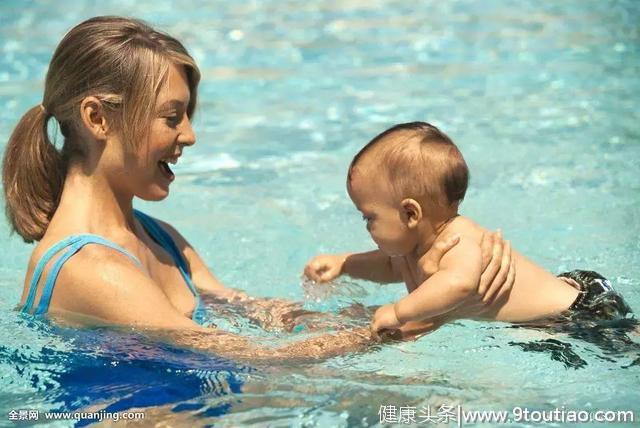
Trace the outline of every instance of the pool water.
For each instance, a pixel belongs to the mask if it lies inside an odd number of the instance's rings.
[[[500,228],[517,249],[554,273],[585,268],[609,277],[636,313],[640,313],[640,106],[640,3],[633,1],[437,1],[251,2],[196,2],[175,10],[171,3],[122,1],[112,2],[67,1],[62,9],[56,2],[3,1],[0,8],[0,144],[5,144],[14,124],[25,111],[41,101],[45,71],[56,44],[70,27],[93,15],[114,14],[140,17],[182,39],[203,71],[195,129],[198,141],[177,164],[169,198],[160,203],[137,202],[136,207],[172,223],[192,243],[222,282],[253,294],[303,301],[308,309],[336,312],[352,303],[383,304],[403,295],[404,286],[343,281],[316,294],[305,291],[300,276],[304,263],[316,253],[371,249],[373,245],[345,190],[346,167],[359,148],[377,133],[398,122],[424,120],[436,124],[458,143],[471,169],[471,185],[461,212],[489,228]],[[442,404],[480,410],[543,409],[634,410],[640,418],[640,337],[627,326],[560,331],[514,328],[506,324],[459,321],[414,342],[392,344],[314,364],[279,367],[251,367],[216,356],[156,343],[135,332],[100,329],[72,330],[22,316],[13,310],[20,297],[25,267],[32,247],[23,243],[1,219],[0,232],[4,238],[0,264],[0,426],[11,409],[68,410],[92,408],[113,410],[144,409],[149,421],[176,425],[365,426],[378,424],[381,405],[435,410]],[[289,343],[296,334],[262,331],[249,323],[227,318],[212,308],[211,321],[236,332]]]

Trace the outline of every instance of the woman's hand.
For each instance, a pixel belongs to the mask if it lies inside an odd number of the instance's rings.
[[[507,296],[513,286],[515,279],[515,262],[509,241],[502,240],[501,231],[496,232],[484,232],[481,242],[482,264],[482,273],[477,291],[473,297],[452,312],[471,313],[481,313],[491,305]],[[443,255],[459,242],[459,236],[454,235],[449,237],[445,237],[438,239],[427,253],[424,268],[428,275],[432,275],[440,269],[439,265]]]
[[[486,305],[490,304],[501,299],[509,293],[512,288],[515,281],[515,259],[511,250],[511,245],[509,241],[503,241],[501,231],[494,233],[484,233],[482,239],[481,245],[482,257],[482,272],[477,294],[482,297],[482,302]]]
[[[320,283],[330,281],[338,277],[342,274],[346,257],[346,255],[327,255],[324,254],[316,256],[307,263],[304,269],[304,275],[311,280]]]
[[[502,239],[501,231],[496,232],[484,232],[481,243],[482,263],[482,272],[477,291],[451,312],[447,314],[451,319],[455,319],[458,313],[463,317],[483,314],[495,303],[507,297],[511,290],[515,281],[515,260],[511,248],[510,242]]]
[[[423,266],[424,271],[429,277],[436,273],[440,268],[440,261],[445,254],[459,242],[460,238],[461,237],[457,234],[438,238],[436,241],[426,253]]]

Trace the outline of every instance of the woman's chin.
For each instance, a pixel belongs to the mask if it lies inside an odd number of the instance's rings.
[[[136,194],[137,197],[143,200],[148,201],[160,201],[166,198],[169,194],[169,187],[164,188],[159,186],[154,186],[153,188],[149,189],[143,193]]]

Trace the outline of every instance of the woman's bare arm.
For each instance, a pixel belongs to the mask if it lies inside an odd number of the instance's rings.
[[[162,338],[178,345],[213,353],[219,356],[223,356],[247,363],[266,363],[270,365],[283,364],[294,362],[304,363],[326,359],[350,353],[361,352],[371,347],[373,343],[368,327],[338,332],[333,334],[324,334],[291,343],[278,347],[268,346],[258,343],[260,339],[236,335],[225,331],[197,326],[192,328],[177,330],[152,331],[152,336]]]
[[[124,255],[105,249],[97,249],[103,254],[98,270],[92,269],[88,270],[86,266],[96,266],[96,263],[87,264],[80,253],[74,257],[74,264],[70,263],[63,268],[56,289],[65,293],[65,301],[70,300],[73,304],[60,309],[86,315],[100,323],[141,328],[173,343],[201,350],[214,352],[218,355],[245,361],[302,361],[322,359],[366,349],[371,341],[367,328],[357,329],[319,336],[280,347],[259,345],[259,339],[240,336],[213,328],[202,327],[176,310],[158,286],[136,265]],[[89,292],[85,284],[91,284]]]
[[[308,328],[312,325],[322,326],[336,323],[336,315],[309,311],[304,308],[302,303],[280,298],[257,297],[248,295],[246,292],[226,286],[211,272],[197,252],[181,234],[168,223],[158,220],[164,229],[169,233],[187,261],[191,272],[193,281],[205,300],[209,299],[214,301],[218,300],[234,306],[234,311],[268,331],[290,331],[300,324],[305,324]],[[306,321],[310,318],[314,318],[310,324]],[[326,318],[325,323],[321,318]]]

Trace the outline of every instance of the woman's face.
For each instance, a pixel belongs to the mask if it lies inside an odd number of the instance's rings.
[[[128,183],[133,186],[131,190],[134,195],[145,200],[162,200],[168,195],[170,183],[174,180],[175,176],[171,169],[172,164],[176,163],[181,155],[185,146],[192,146],[195,142],[195,136],[187,112],[190,96],[188,81],[183,67],[171,65],[168,77],[158,96],[147,139],[139,147],[136,151],[125,156],[125,165]]]

